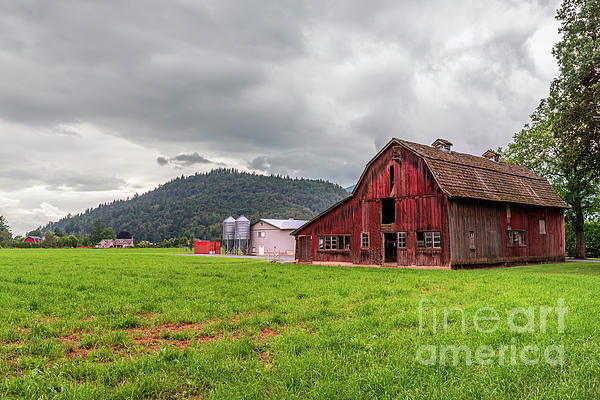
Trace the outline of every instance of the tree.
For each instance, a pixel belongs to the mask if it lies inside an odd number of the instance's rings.
[[[10,232],[5,229],[0,231],[0,244],[3,248],[4,247],[12,246],[13,242],[12,236]]]
[[[10,232],[11,231],[10,226],[9,226],[7,221],[4,216],[0,215],[0,231],[6,231]]]
[[[92,246],[92,239],[90,235],[87,235],[83,237],[81,241],[81,246],[87,247]]]
[[[115,239],[115,233],[113,229],[109,227],[102,230],[99,237],[100,240],[105,239]]]
[[[27,233],[27,236],[33,236],[42,237],[43,235],[40,229],[35,229],[37,230],[33,230]]]
[[[188,243],[188,238],[186,236],[182,236],[179,240],[179,245],[182,247],[187,247]]]
[[[548,178],[565,201],[571,208],[566,215],[568,222],[572,224],[575,234],[575,257],[585,258],[584,222],[586,218],[600,210],[600,3],[596,0],[564,0],[556,16],[561,23],[559,32],[563,35],[553,50],[553,55],[557,58],[560,70],[559,76],[553,80],[548,98],[541,101],[531,120],[522,131],[516,134],[503,156],[506,160],[528,166],[537,173]]]
[[[129,232],[125,231],[120,231],[116,236],[117,239],[131,239],[132,237],[132,236]]]
[[[13,242],[12,235],[10,231],[10,227],[8,223],[4,217],[0,215],[0,245],[6,247],[11,246]]]
[[[105,227],[103,222],[98,219],[94,221],[94,222],[90,233],[92,242],[98,243],[102,238],[101,237],[103,231]]]
[[[56,237],[52,231],[47,231],[44,236],[43,243],[43,247],[48,248],[53,248],[57,247],[57,239]]]
[[[54,232],[55,236],[60,237],[61,237],[65,236],[64,232],[58,227],[57,226],[54,230]]]
[[[76,248],[78,244],[78,239],[77,237],[73,235],[70,235],[65,238],[66,242],[67,245],[72,248]]]

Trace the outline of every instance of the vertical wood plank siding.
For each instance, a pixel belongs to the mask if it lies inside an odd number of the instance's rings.
[[[380,265],[384,262],[383,232],[407,232],[407,248],[398,250],[398,260],[395,265],[406,266],[415,265],[432,266],[449,265],[448,233],[444,229],[443,221],[447,219],[446,200],[423,159],[402,146],[395,146],[382,154],[366,172],[360,186],[356,188],[354,196],[300,231],[296,235],[312,235],[312,260],[328,262],[349,262],[359,264]],[[318,251],[318,236],[326,234],[351,234],[351,251]],[[442,231],[441,249],[415,250],[415,231]],[[396,223],[385,226],[381,226],[381,206],[380,199],[393,197],[395,201]],[[369,249],[361,249],[361,232],[369,232]],[[390,166],[394,166],[394,186],[390,187]]]

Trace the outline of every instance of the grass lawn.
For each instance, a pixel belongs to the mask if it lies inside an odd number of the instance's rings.
[[[390,398],[427,399],[568,398],[587,399],[600,397],[600,263],[574,263],[481,270],[439,271],[267,264],[263,261],[176,256],[177,250],[30,250],[0,250],[0,398],[121,399],[162,398],[302,398],[385,399]],[[442,346],[465,346],[454,363],[430,359],[428,366],[416,360],[422,345],[433,350]],[[512,332],[506,318],[515,307],[533,307],[535,322],[532,332]],[[540,307],[555,307],[560,297],[568,308],[562,334],[557,313],[546,314],[546,332],[540,329]],[[477,330],[472,318],[482,306],[497,312],[499,321],[483,321]],[[546,362],[543,349],[563,347],[564,360],[557,364],[557,352]],[[475,350],[488,345],[495,356],[474,362]],[[527,357],[539,361],[527,366],[519,357],[524,348]],[[519,312],[514,324],[525,327],[528,319]],[[448,313],[445,330],[443,309],[461,308]],[[418,309],[420,302],[426,306],[419,315]],[[463,333],[462,314],[466,319]]]

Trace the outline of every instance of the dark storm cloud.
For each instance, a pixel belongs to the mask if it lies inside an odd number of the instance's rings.
[[[157,157],[156,162],[157,160],[158,165],[163,166],[168,165],[169,161],[167,158],[163,157]]]
[[[216,158],[239,160],[239,165],[257,170],[331,179],[346,184],[355,180],[367,159],[393,136],[427,143],[440,136],[449,138],[463,151],[500,146],[522,125],[548,86],[530,48],[541,21],[551,21],[557,1],[464,0],[453,2],[426,0],[421,2],[388,0],[307,2],[298,0],[246,1],[76,1],[61,0],[46,2],[23,0],[15,3],[0,0],[0,119],[38,128],[87,123],[115,136],[155,149],[168,144],[173,155],[193,145],[210,151],[155,159],[159,167],[171,164],[179,168],[206,165]],[[62,186],[48,176],[48,187],[118,187],[124,183],[110,180]],[[78,132],[67,130],[57,133],[77,137]],[[93,177],[92,170],[81,173]]]

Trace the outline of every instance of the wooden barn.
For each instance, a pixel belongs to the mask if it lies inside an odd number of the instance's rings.
[[[565,257],[564,210],[567,206],[545,179],[520,166],[499,162],[497,153],[488,150],[482,157],[451,151],[451,142],[439,139],[429,146],[393,138],[367,165],[351,195],[294,231],[297,241],[296,257],[299,263],[348,264],[458,268],[531,262],[562,261]]]

